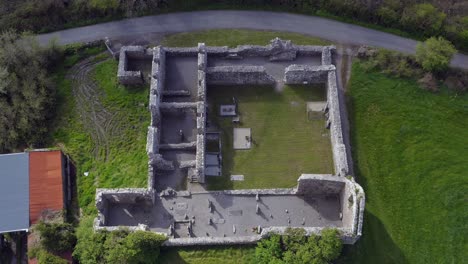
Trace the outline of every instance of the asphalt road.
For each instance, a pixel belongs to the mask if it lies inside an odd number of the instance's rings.
[[[59,31],[46,34],[38,35],[39,43],[44,44],[54,37],[58,37],[59,43],[64,44],[92,41],[107,37],[112,38],[141,35],[152,33],[167,33],[226,28],[234,28],[283,31],[299,33],[330,40],[337,43],[375,46],[406,53],[414,53],[417,41],[390,34],[358,26],[318,17],[284,13],[257,11],[198,11],[194,12],[174,13],[128,19],[82,27]],[[468,69],[468,55],[456,54],[450,64],[454,67]]]

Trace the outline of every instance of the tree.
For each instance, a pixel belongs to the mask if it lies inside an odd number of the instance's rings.
[[[14,150],[29,144],[40,143],[44,140],[48,128],[46,121],[53,116],[53,111],[55,99],[55,87],[53,82],[50,77],[50,74],[54,65],[60,57],[61,51],[55,44],[47,48],[40,47],[36,41],[31,37],[24,38],[12,31],[7,31],[0,34],[0,110],[0,153]]]
[[[35,228],[40,234],[40,243],[43,248],[48,251],[55,253],[60,253],[72,250],[76,242],[76,238],[74,234],[74,229],[72,225],[67,223],[54,223],[50,224],[48,223],[40,222]]]
[[[80,263],[84,264],[99,263],[135,264],[157,263],[160,251],[160,247],[166,238],[158,234],[152,232],[142,231],[131,232],[127,229],[120,229],[112,232],[104,231],[100,231],[94,232],[92,228],[92,218],[84,218],[77,230],[78,243],[75,248],[73,255]]]
[[[441,37],[431,37],[424,42],[424,44],[420,43],[417,45],[416,52],[416,58],[417,62],[421,65],[424,70],[432,72],[441,72],[445,71],[448,67],[450,63],[451,58],[456,52],[455,47],[448,41]]]
[[[255,253],[257,263],[273,263],[277,264],[281,263],[296,264],[326,264],[336,259],[340,254],[342,247],[342,242],[339,236],[339,232],[335,229],[327,229],[323,230],[321,236],[312,235],[309,237],[305,237],[305,230],[300,228],[289,228],[284,236],[274,235],[269,238],[258,243]]]
[[[423,32],[424,34],[429,35],[440,33],[447,14],[438,11],[436,7],[428,3],[423,4],[417,4],[407,8],[406,7],[404,11],[400,21],[402,25],[406,27],[415,31]]]
[[[257,246],[255,250],[255,256],[257,263],[262,264],[269,264],[273,262],[280,263],[282,257],[281,238],[279,235],[273,235],[267,239],[260,241]]]

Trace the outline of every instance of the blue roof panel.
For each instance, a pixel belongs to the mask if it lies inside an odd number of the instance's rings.
[[[0,155],[0,233],[15,231],[24,230],[29,228],[29,153],[16,153],[14,154],[10,154]]]

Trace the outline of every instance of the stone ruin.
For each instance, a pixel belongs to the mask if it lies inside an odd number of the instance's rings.
[[[365,199],[363,190],[349,174],[349,162],[344,141],[341,121],[339,92],[336,77],[336,68],[332,63],[335,46],[308,46],[298,45],[276,38],[267,46],[249,45],[242,45],[235,48],[206,46],[202,42],[197,47],[183,48],[128,46],[121,48],[117,75],[120,83],[127,85],[143,84],[146,80],[141,71],[128,70],[128,59],[151,59],[149,106],[151,121],[148,131],[146,151],[148,155],[148,187],[137,189],[98,189],[96,195],[96,204],[98,211],[98,216],[95,221],[95,230],[105,229],[114,230],[121,225],[112,225],[110,208],[129,205],[150,208],[157,219],[161,215],[166,215],[160,219],[173,218],[170,222],[144,223],[147,219],[125,226],[133,230],[149,230],[165,235],[168,239],[164,245],[169,246],[246,244],[255,242],[273,233],[283,234],[290,225],[291,221],[288,215],[288,224],[281,225],[263,226],[258,225],[257,232],[249,235],[242,235],[240,229],[233,224],[230,235],[218,234],[202,236],[195,233],[207,229],[195,219],[196,211],[191,219],[187,213],[179,221],[173,212],[175,204],[186,211],[182,204],[189,199],[197,201],[207,198],[210,214],[214,205],[226,200],[252,199],[247,202],[257,204],[253,213],[258,215],[261,211],[258,200],[270,198],[275,203],[281,203],[282,199],[307,196],[339,197],[339,226],[323,224],[307,226],[305,216],[302,220],[302,227],[308,235],[315,234],[328,227],[335,227],[340,231],[344,243],[353,244],[361,237]],[[205,151],[207,84],[216,85],[274,85],[279,82],[286,84],[301,84],[326,83],[327,101],[323,111],[327,119],[325,126],[330,129],[334,168],[334,174],[303,174],[299,177],[297,187],[288,189],[263,189],[190,192],[168,190],[156,192],[155,179],[161,173],[179,168],[188,168],[188,181],[204,184],[205,180]],[[163,102],[163,96],[189,96],[191,92],[184,90],[167,90],[166,75],[167,57],[195,57],[197,62],[196,73],[197,77],[196,92],[191,101]],[[196,133],[192,141],[176,143],[161,143],[162,115],[174,112],[192,112],[196,119]],[[243,58],[260,57],[272,62],[291,62],[284,70],[284,77],[280,80],[269,74],[264,66],[239,64],[224,66],[208,65],[208,57],[213,57],[242,62]],[[169,161],[161,153],[165,150],[189,150],[195,152],[194,159],[178,162]],[[301,56],[319,56],[321,65],[313,66],[293,63]],[[175,237],[177,224],[187,225],[187,237]],[[230,219],[207,218],[206,223],[207,227]],[[210,197],[218,197],[215,203]],[[173,204],[168,202],[174,198]]]

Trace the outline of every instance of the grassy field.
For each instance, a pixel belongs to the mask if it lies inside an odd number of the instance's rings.
[[[340,263],[465,263],[468,259],[468,176],[468,95],[460,96],[444,91],[439,94],[433,94],[419,89],[415,81],[390,78],[378,73],[365,73],[358,63],[354,63],[349,92],[352,136],[356,174],[366,193],[366,210],[364,224],[364,235],[356,245],[348,248]]]
[[[145,153],[146,133],[150,117],[146,108],[148,97],[148,87],[143,87],[130,90],[118,85],[116,76],[117,62],[109,59],[96,66],[95,70],[91,73],[91,77],[95,79],[100,96],[99,100],[112,117],[112,128],[113,134],[106,136],[108,151],[105,155],[101,152],[96,155],[95,150],[99,143],[94,141],[91,135],[92,130],[85,128],[82,117],[76,109],[83,105],[76,105],[76,97],[72,92],[72,84],[65,76],[70,67],[85,57],[97,53],[94,51],[80,56],[73,55],[67,58],[62,69],[57,74],[56,80],[58,85],[59,101],[58,111],[60,115],[57,121],[53,135],[54,144],[59,146],[68,154],[76,164],[78,179],[78,194],[79,204],[85,214],[95,213],[94,198],[96,188],[137,187],[146,187],[147,158]],[[83,172],[89,172],[89,176],[85,177]],[[105,58],[98,55],[97,60]]]
[[[252,44],[253,45],[264,45],[269,44],[269,41],[277,37],[282,39],[291,40],[294,44],[303,45],[330,45],[331,42],[321,39],[294,33],[269,31],[260,31],[236,29],[221,29],[219,30],[210,30],[193,32],[181,33],[170,35],[163,39],[161,44],[165,46],[180,47],[188,47],[197,46],[198,42],[203,42],[207,45],[212,46],[225,46],[234,47],[238,45]]]
[[[297,179],[301,173],[333,173],[332,153],[328,130],[324,127],[325,119],[321,116],[317,119],[309,120],[306,111],[306,101],[326,101],[326,88],[322,85],[308,86],[286,87],[280,92],[275,91],[273,87],[210,87],[208,91],[208,100],[212,108],[210,118],[215,126],[220,129],[222,137],[223,177],[208,177],[208,188],[215,189],[289,188],[297,185]],[[252,148],[248,150],[233,150],[233,131],[234,127],[252,128]],[[238,102],[238,109],[241,119],[241,125],[234,125],[229,117],[222,117],[217,114],[220,105],[232,103],[233,96]],[[230,181],[231,174],[241,174],[245,176],[245,181]]]

